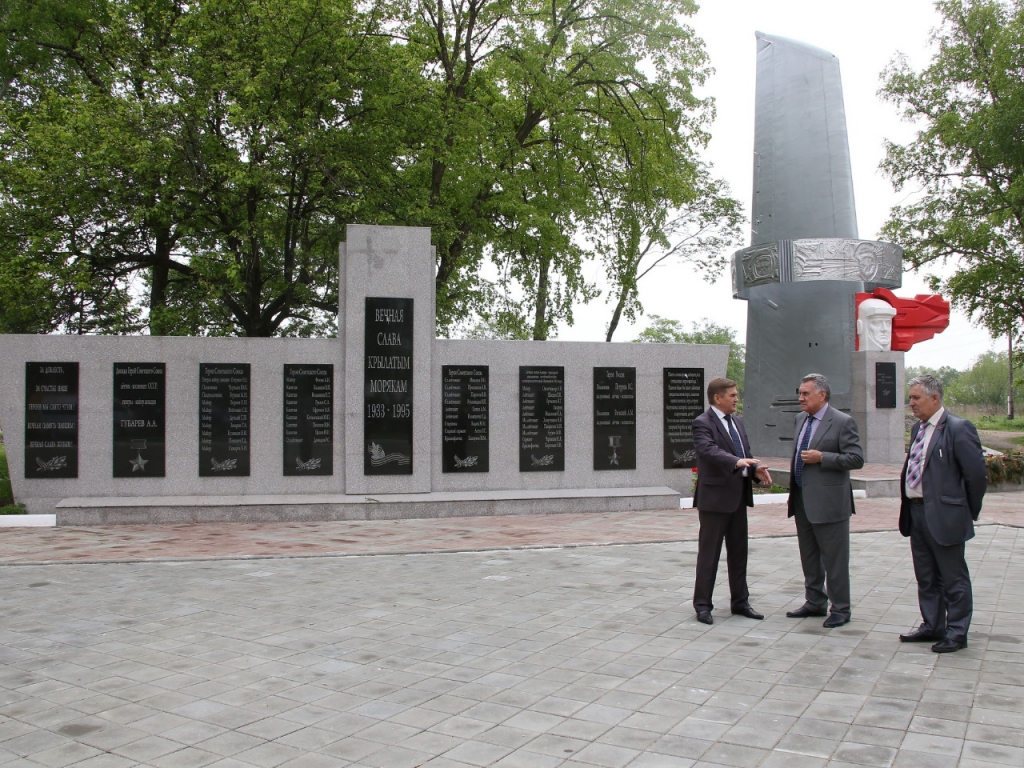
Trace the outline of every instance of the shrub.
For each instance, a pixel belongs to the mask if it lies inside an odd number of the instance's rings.
[[[988,472],[989,483],[994,485],[1007,483],[1012,484],[1020,484],[1024,479],[1024,453],[1011,451],[1005,454],[996,456],[990,456],[986,458],[986,465]]]

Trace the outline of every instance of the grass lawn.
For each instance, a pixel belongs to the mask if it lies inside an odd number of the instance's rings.
[[[1017,418],[1010,420],[1003,416],[974,416],[969,418],[979,430],[1020,431],[1024,432],[1024,418]]]

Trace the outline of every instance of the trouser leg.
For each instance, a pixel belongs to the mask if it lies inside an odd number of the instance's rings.
[[[814,532],[814,527],[807,518],[803,505],[802,492],[795,485],[791,491],[793,502],[793,508],[805,586],[805,602],[815,610],[823,611],[827,608],[828,600],[824,587],[825,581],[825,571],[818,542]]]
[[[912,557],[918,588],[918,600],[924,628],[937,635],[944,636],[946,629],[946,608],[942,578],[936,562],[932,546],[934,542],[927,527],[924,508],[918,504],[911,504],[911,520],[912,524],[910,540]]]
[[[745,503],[741,502],[740,507],[731,515],[725,538],[725,542],[727,553],[727,563],[730,587],[731,607],[734,610],[749,604],[749,592],[747,582],[748,532],[747,509]]]
[[[842,616],[849,620],[851,616],[850,581],[849,574],[850,543],[849,534],[849,518],[845,520],[833,523],[814,524],[813,527],[826,575],[826,592],[831,603],[831,612]]]
[[[693,603],[694,610],[697,612],[713,610],[712,596],[719,564],[724,535],[727,528],[729,515],[725,514],[699,511],[699,535]]]

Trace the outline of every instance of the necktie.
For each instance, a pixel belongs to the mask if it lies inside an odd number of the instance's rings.
[[[808,449],[815,417],[810,415],[806,422],[800,445],[796,453],[794,463],[794,481],[798,487],[802,487],[802,474],[804,466],[804,462],[802,458],[802,452]]]
[[[740,438],[732,420],[731,415],[726,415],[725,419],[728,425],[729,431],[733,444],[736,456],[743,459],[745,456]]]
[[[906,482],[908,487],[915,488],[920,484],[922,478],[924,461],[924,439],[929,423],[925,422],[922,426],[916,439],[911,447],[906,477]]]

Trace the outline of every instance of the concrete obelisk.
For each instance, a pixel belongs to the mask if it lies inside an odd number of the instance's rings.
[[[748,312],[744,408],[745,422],[754,450],[761,455],[788,456],[792,450],[794,415],[800,410],[795,393],[802,375],[813,371],[825,374],[831,382],[833,406],[848,412],[852,405],[852,354],[855,350],[855,294],[879,287],[896,288],[901,285],[902,250],[893,244],[859,240],[839,62],[836,56],[813,46],[758,32],[755,120],[754,187],[750,246],[733,256],[734,296],[748,301]]]

